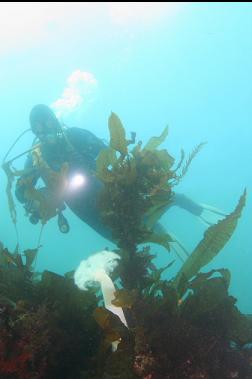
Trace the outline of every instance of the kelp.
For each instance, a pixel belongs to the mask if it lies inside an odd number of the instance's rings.
[[[35,166],[39,170],[41,178],[42,178],[46,186],[47,191],[51,192],[51,194],[57,193],[59,195],[64,193],[64,189],[66,185],[66,177],[68,170],[68,164],[66,163],[63,164],[59,172],[52,170],[48,165],[43,159],[41,154],[40,149],[34,149],[32,153]],[[46,224],[49,220],[57,215],[57,203],[54,199],[50,200],[50,196],[46,196],[41,190],[34,187],[32,177],[26,177],[21,179],[25,187],[25,192],[24,194],[26,199],[36,201],[38,204],[38,211],[42,225]]]
[[[152,137],[142,150],[139,141],[134,148],[129,152],[127,147],[129,142],[126,138],[126,134],[123,126],[119,118],[116,114],[112,113],[109,119],[110,143],[110,148],[102,151],[97,159],[97,176],[102,180],[105,185],[99,204],[104,222],[106,225],[110,226],[115,240],[117,241],[119,247],[131,249],[135,249],[136,244],[148,242],[152,242],[160,244],[169,250],[169,242],[171,239],[168,233],[159,234],[152,229],[152,220],[157,219],[156,213],[160,212],[161,206],[166,207],[170,200],[171,196],[171,188],[167,183],[168,179],[172,176],[171,167],[174,161],[172,157],[168,154],[166,150],[158,150],[156,149],[165,139],[169,130],[166,128],[159,137]]]
[[[97,307],[94,311],[93,314],[96,321],[100,326],[103,330],[104,336],[103,344],[104,342],[106,344],[102,347],[105,348],[111,348],[111,346],[112,342],[117,341],[121,341],[125,333],[127,334],[128,332],[127,328],[121,323],[119,318],[117,316],[110,312],[106,309],[101,307]]]
[[[24,195],[27,201],[35,201],[39,204],[38,209],[42,225],[46,224],[48,220],[54,217],[57,213],[56,204],[48,200],[39,189],[35,188],[33,184],[34,174],[39,169],[42,179],[50,192],[63,193],[66,183],[66,175],[68,171],[68,164],[63,164],[60,171],[56,172],[50,168],[42,158],[40,150],[40,145],[37,145],[28,151],[32,154],[32,156],[34,163],[34,167],[22,170],[17,170],[11,166],[12,160],[3,164],[2,167],[6,174],[7,178],[7,183],[6,190],[11,218],[15,226],[17,222],[17,214],[15,204],[12,193],[12,188],[15,178],[19,177],[18,182],[19,185],[25,185],[25,190]]]
[[[17,215],[16,208],[12,193],[12,187],[16,177],[26,174],[27,174],[27,170],[17,170],[11,166],[11,160],[10,162],[6,162],[2,165],[2,169],[3,169],[6,175],[7,179],[6,191],[8,202],[9,209],[12,221],[13,222],[15,226],[17,222]]]
[[[134,290],[142,292],[150,283],[150,271],[155,270],[155,266],[152,261],[155,255],[151,253],[150,246],[147,245],[140,248],[133,255],[131,251],[123,250],[117,250],[117,253],[121,256],[120,265],[115,269],[114,274],[114,278],[118,277],[122,280],[124,290],[130,291]]]
[[[179,183],[181,180],[186,174],[193,159],[194,159],[201,149],[206,143],[207,142],[202,142],[195,147],[189,156],[186,162],[181,171],[181,173],[176,175],[176,178],[174,182],[174,185]],[[184,152],[182,149],[181,155],[181,159],[178,165],[174,171],[175,174],[180,168],[184,160],[185,156]]]
[[[195,278],[187,283],[186,289],[192,291],[186,295],[180,306],[181,315],[185,316],[191,323],[199,325],[207,322],[209,330],[216,330],[216,322],[220,323],[221,330],[218,333],[233,343],[240,347],[244,346],[252,340],[252,325],[251,320],[241,313],[235,305],[236,299],[228,294],[231,275],[230,271],[226,269],[221,269],[217,270],[211,270],[210,272],[197,274]]]
[[[213,270],[207,273],[200,273],[201,268],[208,264],[223,248],[234,232],[245,203],[246,191],[242,195],[234,211],[216,224],[208,228],[202,240],[185,262],[174,279],[164,280],[161,275],[172,266],[173,261],[163,268],[157,269],[152,261],[154,257],[148,245],[139,250],[138,245],[153,242],[160,244],[169,250],[172,237],[164,232],[157,224],[161,216],[169,209],[173,196],[172,187],[177,184],[186,174],[191,163],[205,143],[198,144],[184,164],[185,156],[183,149],[177,166],[173,168],[174,160],[166,150],[158,150],[159,145],[164,141],[168,133],[167,127],[159,137],[152,137],[144,148],[140,140],[131,150],[127,150],[126,136],[121,121],[113,114],[109,122],[113,127],[110,148],[100,154],[97,161],[97,174],[104,184],[104,190],[99,204],[104,222],[109,227],[118,246],[121,259],[114,278],[120,278],[123,288],[116,291],[113,304],[123,307],[134,339],[133,364],[131,374],[127,373],[128,377],[134,373],[141,378],[161,379],[165,377],[174,379],[219,377],[230,379],[235,372],[240,378],[249,379],[252,374],[244,346],[252,341],[252,320],[241,314],[235,305],[236,301],[228,292],[231,274],[226,268]],[[121,377],[116,368],[103,377]],[[103,373],[107,372],[105,363]]]
[[[132,369],[134,357],[134,341],[128,328],[122,323],[118,317],[104,308],[99,307],[94,310],[94,316],[97,322],[103,330],[103,338],[99,349],[98,358],[99,360],[97,372],[97,377],[105,379],[108,378],[114,379],[118,378],[127,379],[137,379],[137,377]],[[108,353],[109,349],[111,352],[111,344],[116,342],[117,346],[115,351],[111,353]]]
[[[176,171],[182,164],[183,156],[175,171],[173,167],[175,160],[166,149],[159,149],[160,145],[164,142],[168,134],[168,127],[165,127],[159,136],[150,138],[144,146],[141,141],[127,140],[125,131],[121,119],[113,112],[109,118],[110,147],[101,151],[96,162],[96,169],[97,177],[103,182],[104,187],[98,200],[98,204],[104,224],[111,229],[113,238],[124,255],[128,257],[126,264],[135,267],[137,245],[141,244],[152,243],[163,246],[168,251],[172,250],[170,245],[173,240],[168,231],[162,230],[158,225],[158,221],[171,205],[174,194],[172,190],[173,185],[184,176],[190,164],[203,145],[199,145],[188,158],[180,176]],[[131,281],[136,285],[137,278],[131,276]],[[136,143],[130,150],[128,148],[129,143]],[[124,274],[124,281],[129,282]]]
[[[138,292],[137,290],[131,290],[131,291],[121,288],[123,289],[117,289],[114,294],[114,300],[112,300],[112,304],[116,306],[128,309],[131,309],[133,305],[137,300]]]
[[[17,220],[17,216],[16,209],[12,194],[12,185],[14,180],[14,176],[9,164],[4,164],[2,167],[7,177],[7,182],[6,191],[8,202],[9,209],[11,217],[13,223],[16,224]]]
[[[151,262],[153,257],[147,248],[146,255],[146,282],[144,288],[129,290],[123,288],[116,290],[113,304],[124,308],[128,324],[128,328],[112,313],[97,304],[97,300],[93,293],[79,290],[74,284],[73,280],[49,271],[44,272],[39,282],[29,282],[25,291],[24,281],[12,282],[12,286],[19,286],[19,297],[12,298],[13,288],[10,292],[11,299],[0,297],[0,374],[2,379],[24,379],[40,379],[47,378],[74,379],[123,378],[127,379],[148,378],[160,379],[164,378],[185,379],[189,377],[207,377],[230,379],[233,372],[237,372],[240,379],[247,379],[251,378],[250,350],[244,347],[252,342],[252,320],[241,314],[235,305],[236,301],[228,292],[230,273],[224,269],[197,274],[193,280],[187,282],[188,294],[181,299],[172,282],[161,278],[164,270],[169,270],[173,262],[158,270]],[[113,352],[110,345],[115,341],[119,342],[117,350]],[[5,270],[10,271],[12,266],[6,265]],[[3,279],[0,275],[0,287]]]
[[[111,172],[111,168],[114,167],[115,164],[117,160],[115,150],[109,148],[101,151],[96,161],[96,176],[104,182],[108,182],[113,181],[113,176]]]
[[[220,270],[217,277],[214,272],[197,275],[195,279],[188,287],[191,293],[181,300],[171,282],[163,281],[163,296],[161,291],[149,294],[147,298],[143,297],[138,298],[138,302],[134,306],[134,314],[143,316],[137,318],[137,323],[134,328],[135,334],[135,341],[139,345],[138,352],[137,370],[142,372],[142,377],[149,375],[157,379],[167,377],[176,379],[197,378],[220,378],[231,379],[232,373],[237,372],[237,377],[244,379],[249,379],[252,372],[245,347],[252,338],[252,322],[239,312],[235,304],[237,300],[228,295],[227,281],[222,276],[226,272]]]
[[[62,164],[59,172],[56,171],[50,168],[50,167],[45,161],[42,156],[42,154],[39,146],[38,148],[33,150],[32,154],[34,165],[39,172],[41,177],[45,183],[46,187],[52,191],[56,191],[60,193],[64,190],[66,183],[66,178],[69,167],[68,163],[66,163],[66,162]]]
[[[57,215],[57,211],[56,207],[52,205],[52,201],[51,203],[46,196],[38,189],[34,188],[34,187],[31,180],[27,180],[26,183],[26,187],[24,195],[27,200],[30,199],[28,200],[36,201],[38,205],[38,211],[40,218],[41,223],[42,225],[46,224],[49,220]]]
[[[112,112],[109,118],[109,129],[111,138],[110,140],[110,144],[111,148],[119,152],[124,156],[127,155],[128,151],[127,146],[128,144],[126,138],[125,131],[121,122],[119,118],[116,114]]]
[[[2,243],[1,242],[0,251],[0,266],[13,265],[17,268],[22,271],[31,271],[32,269],[32,265],[36,257],[38,250],[38,248],[32,249],[28,249],[24,250],[23,254],[20,254],[17,249],[16,249],[14,253],[9,252],[8,248],[4,248]],[[25,257],[25,263],[24,261],[22,257]]]
[[[164,142],[168,134],[168,125],[163,131],[159,137],[151,137],[151,138],[145,146],[144,149],[147,150],[154,150],[163,142]]]
[[[185,158],[185,153],[183,149],[181,149],[181,156],[179,161],[177,165],[174,169],[174,173],[175,172],[179,170]]]
[[[203,238],[174,278],[169,273],[174,261],[170,261],[165,267],[158,268],[153,262],[155,256],[149,243],[155,242],[169,250],[173,238],[156,224],[169,207],[174,195],[172,188],[185,174],[192,160],[200,149],[196,148],[182,168],[182,175],[178,174],[185,157],[183,152],[177,167],[173,168],[174,160],[165,149],[157,150],[168,134],[167,128],[157,137],[151,138],[144,148],[141,141],[136,142],[134,136],[128,141],[122,124],[118,116],[112,113],[109,120],[110,138],[110,147],[102,151],[97,160],[97,175],[105,186],[98,203],[105,225],[110,228],[117,246],[116,252],[122,258],[111,276],[117,287],[112,305],[123,308],[128,327],[123,324],[118,317],[102,306],[100,293],[81,291],[73,284],[73,270],[64,276],[45,270],[37,281],[34,275],[25,276],[23,272],[31,272],[34,260],[34,250],[25,250],[22,256],[16,251],[12,254],[0,243],[0,376],[4,379],[138,379],[163,379],[230,378],[248,379],[252,378],[252,319],[239,311],[234,297],[229,295],[231,272],[225,268],[215,269],[203,273],[199,271],[218,254],[233,234],[245,204],[246,190],[242,195],[234,211],[206,231]],[[118,344],[116,351],[112,351],[112,344],[116,340]],[[131,150],[128,144],[134,144]]]
[[[31,269],[32,269],[32,265],[34,262],[36,258],[38,251],[38,250],[40,247],[39,245],[37,248],[33,249],[28,249],[24,250],[23,255],[25,256],[26,260],[25,264],[26,268]]]
[[[239,201],[234,211],[216,224],[209,227],[206,231],[202,240],[197,246],[190,256],[183,265],[177,275],[175,279],[175,284],[177,286],[182,276],[188,280],[196,274],[200,269],[206,265],[218,254],[228,241],[231,237],[234,232],[237,225],[238,220],[245,205],[246,195],[246,190],[245,190]]]
[[[150,295],[154,295],[156,296],[161,294],[162,296],[166,296],[167,294],[167,289],[166,282],[162,280],[161,276],[166,270],[172,266],[175,261],[176,260],[173,260],[165,266],[161,268],[157,269],[156,267],[150,269],[149,276],[149,286],[145,288],[144,293],[147,298]]]
[[[164,129],[160,136],[156,137],[151,137],[143,148],[141,141],[137,142],[131,139],[130,143],[135,142],[135,146],[129,151],[128,148],[129,140],[126,139],[126,134],[122,122],[114,112],[109,118],[110,143],[110,147],[101,151],[97,159],[96,166],[97,177],[104,183],[104,189],[100,199],[99,205],[104,223],[111,228],[113,236],[119,247],[125,248],[125,244],[130,249],[135,249],[136,244],[151,242],[164,246],[169,252],[172,239],[168,233],[159,233],[154,227],[160,218],[166,211],[171,203],[173,194],[172,187],[176,181],[180,180],[185,174],[191,162],[203,145],[202,143],[193,151],[185,165],[180,176],[172,168],[174,164],[174,158],[168,153],[166,149],[158,150],[159,145],[164,142],[168,134],[168,126]]]
[[[4,276],[0,275],[0,289],[8,277],[13,278],[8,283],[8,301],[4,299],[1,290],[0,303],[0,377],[4,379],[28,379],[61,378],[76,379],[82,377],[82,372],[88,372],[87,378],[91,376],[89,370],[94,370],[93,359],[98,348],[99,340],[99,330],[92,314],[97,305],[94,294],[81,291],[74,285],[73,281],[48,271],[44,272],[40,281],[25,281],[24,277],[17,280],[19,271],[15,269],[15,278],[11,274],[13,267],[9,265],[1,267],[0,274],[3,270]]]
[[[168,251],[170,251],[170,242],[174,241],[173,240],[169,234],[170,233],[150,231],[152,230],[150,229],[143,237],[141,241],[141,243],[154,243],[164,247]]]
[[[7,299],[14,304],[21,299],[19,297],[27,299],[31,294],[30,290],[33,277],[35,274],[33,271],[33,263],[36,257],[37,253],[37,249],[29,249],[25,250],[21,255],[17,249],[12,253],[6,248],[1,243],[0,252],[0,290],[1,298]]]

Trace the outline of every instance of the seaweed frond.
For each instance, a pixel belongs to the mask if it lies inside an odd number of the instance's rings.
[[[178,184],[181,180],[186,174],[192,161],[196,156],[202,148],[206,143],[207,142],[202,142],[196,146],[190,154],[180,174],[175,176],[177,177],[175,179],[174,185]],[[184,159],[184,151],[182,150],[181,160],[180,161],[176,169],[175,168],[175,172],[179,169]]]
[[[221,220],[216,224],[209,227],[204,234],[203,238],[183,265],[177,275],[175,279],[175,285],[177,285],[182,277],[184,277],[188,280],[198,273],[199,270],[206,265],[220,252],[231,237],[235,230],[237,225],[238,220],[245,205],[246,197],[246,191],[245,189],[234,211]]]

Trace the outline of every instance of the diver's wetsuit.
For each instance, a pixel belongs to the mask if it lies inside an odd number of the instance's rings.
[[[107,147],[104,142],[88,130],[72,127],[65,130],[66,139],[63,135],[59,139],[56,144],[42,144],[41,149],[42,157],[49,167],[55,171],[60,171],[63,163],[67,162],[69,166],[69,178],[75,174],[82,174],[85,179],[85,184],[78,189],[66,193],[62,202],[62,209],[64,209],[64,201],[76,215],[101,235],[106,238],[111,240],[111,232],[102,222],[97,204],[98,197],[103,185],[101,181],[95,176],[96,164],[96,159],[101,150]],[[168,207],[175,205],[185,209],[198,217],[202,211],[202,207],[186,197],[184,194],[174,194],[173,201]],[[25,185],[19,182],[16,188],[16,197],[22,204],[26,201],[24,195],[25,189]],[[34,168],[32,184],[35,186],[41,174],[38,169]],[[31,156],[28,157],[25,168],[31,168],[33,164]]]
[[[85,179],[83,186],[69,191],[65,195],[63,200],[76,215],[105,238],[111,239],[111,232],[104,225],[101,220],[99,211],[97,207],[97,202],[98,196],[103,185],[99,179],[95,176],[96,164],[96,159],[100,151],[106,147],[105,143],[88,130],[73,127],[66,129],[65,133],[67,141],[63,135],[55,144],[45,144],[41,146],[42,157],[49,167],[55,171],[60,171],[63,163],[68,163],[68,178],[76,174],[81,174]],[[24,195],[25,189],[25,185],[17,185],[15,193],[17,198],[21,203],[25,203],[25,199]],[[35,168],[32,174],[33,178],[32,184],[35,186],[40,176],[39,170]],[[31,168],[33,163],[31,156],[28,156],[25,166],[25,170]]]

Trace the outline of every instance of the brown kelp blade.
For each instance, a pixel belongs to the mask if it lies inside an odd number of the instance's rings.
[[[175,285],[178,286],[180,279],[184,277],[188,280],[198,273],[199,270],[210,262],[219,252],[225,245],[228,241],[232,235],[237,225],[238,220],[244,207],[246,199],[246,191],[245,189],[234,211],[216,224],[209,227],[204,234],[203,238],[197,246],[190,256],[183,265],[177,275],[175,279]]]
[[[126,139],[126,138],[125,130],[119,118],[116,114],[112,112],[109,118],[109,122],[110,140],[110,145],[114,150],[118,151],[124,156],[128,154],[128,149],[127,147],[128,143]]]

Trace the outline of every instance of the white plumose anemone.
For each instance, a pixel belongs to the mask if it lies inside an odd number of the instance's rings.
[[[118,260],[120,259],[120,255],[110,251],[104,250],[97,253],[82,261],[79,266],[75,272],[74,277],[75,284],[82,290],[87,290],[91,287],[99,284],[103,295],[104,304],[107,309],[112,312],[119,317],[123,324],[127,327],[127,324],[122,308],[116,306],[112,304],[112,300],[115,298],[114,294],[116,290],[112,280],[111,281],[110,275],[118,264]],[[115,351],[120,341],[114,341],[112,344],[112,350]]]

